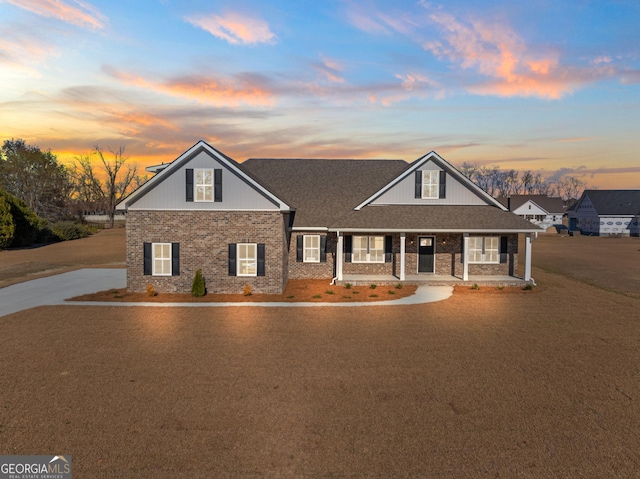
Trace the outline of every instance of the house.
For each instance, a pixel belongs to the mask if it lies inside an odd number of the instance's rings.
[[[435,281],[453,282],[491,280],[502,283],[531,281],[531,239],[540,229],[510,212],[433,151],[411,163],[398,160],[251,159],[240,164],[201,140],[171,163],[153,168],[158,173],[119,204],[118,209],[127,211],[127,289],[142,292],[150,283],[159,291],[189,292],[196,269],[202,269],[209,293],[239,293],[247,283],[255,293],[281,293],[290,278],[330,278],[339,283],[378,282],[385,283]],[[518,234],[525,236],[524,279],[515,278],[518,262]]]
[[[569,224],[569,231],[581,231],[581,234],[606,236],[611,235],[640,236],[640,190],[585,190],[577,202],[568,210]]]
[[[550,197],[546,195],[510,195],[512,196],[498,198],[498,201],[510,211],[539,226],[546,229],[554,225],[561,225],[565,212],[565,208],[564,201],[559,197]]]

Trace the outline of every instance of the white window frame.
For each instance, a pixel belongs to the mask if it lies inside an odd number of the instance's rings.
[[[151,247],[152,249],[152,276],[172,276],[172,243],[152,243]],[[161,247],[161,250],[168,246],[168,258],[162,253],[160,257],[156,256],[156,246]],[[161,269],[164,270],[161,272],[157,272],[156,263],[157,261],[162,262],[163,266]],[[165,262],[168,262],[168,272],[165,272],[166,266]]]
[[[320,235],[303,235],[303,262],[308,263],[320,263]],[[308,245],[307,241],[312,242],[312,240],[317,240],[317,246]],[[308,255],[308,252],[315,253],[315,258],[310,258],[310,255]]]
[[[422,199],[439,199],[439,184],[440,170],[422,170],[422,187],[421,191],[422,195]],[[425,195],[425,190],[431,192],[431,195]]]
[[[470,236],[469,239],[468,251],[469,259],[468,264],[499,264],[500,260],[500,237],[496,236],[481,237],[479,236]],[[480,256],[480,260],[475,259],[479,251]]]
[[[361,235],[359,236],[353,236],[352,241],[352,263],[385,263],[385,236],[378,236],[374,235],[370,236],[365,236]],[[382,251],[381,260],[373,260],[371,255],[372,245],[372,239],[376,238],[381,238],[382,244],[382,248],[373,248],[374,251]],[[356,260],[356,249],[361,252],[365,249],[360,247],[356,248],[357,239],[358,238],[366,238],[366,251],[364,260]]]
[[[257,276],[257,263],[258,259],[257,248],[257,243],[238,243],[236,246],[237,270],[237,276],[241,276],[250,277]],[[241,247],[244,246],[249,247],[253,247],[253,257],[249,256],[250,255],[241,256]],[[251,264],[249,262],[253,262],[254,273],[242,273],[243,265],[245,263]],[[248,253],[249,249],[247,247],[246,252]]]
[[[194,169],[194,202],[214,202],[214,169]],[[205,173],[209,173],[210,182],[205,182]],[[203,189],[203,198],[199,198],[199,187]],[[207,199],[207,191],[210,191],[210,199]]]

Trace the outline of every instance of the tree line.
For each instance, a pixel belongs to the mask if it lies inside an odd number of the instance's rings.
[[[585,181],[573,176],[562,176],[554,181],[538,173],[533,173],[530,169],[521,172],[514,169],[502,170],[497,167],[481,166],[464,162],[460,169],[463,174],[490,195],[496,198],[514,195],[541,195],[561,197],[567,204],[579,198],[587,185]]]
[[[91,153],[76,157],[71,164],[65,165],[59,162],[56,155],[49,150],[44,152],[37,146],[28,144],[22,139],[5,140],[0,151],[0,246],[24,246],[40,239],[43,231],[56,231],[55,225],[71,222],[81,222],[88,211],[107,215],[110,227],[114,226],[115,206],[129,193],[148,178],[139,174],[137,165],[130,163],[123,147],[106,151],[96,145]],[[57,234],[64,240],[65,233]]]

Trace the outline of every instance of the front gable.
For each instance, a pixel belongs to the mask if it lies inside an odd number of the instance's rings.
[[[432,152],[417,160],[405,171],[355,208],[355,210],[359,210],[365,206],[399,205],[492,205],[506,211],[506,208],[468,179],[449,163],[434,152]]]
[[[545,216],[549,214],[545,209],[541,207],[531,200],[528,200],[512,212],[516,214],[524,216],[525,215],[543,215]]]
[[[149,210],[262,210],[289,211],[289,206],[244,172],[239,165],[202,141],[199,142],[143,185],[118,205],[118,209]]]

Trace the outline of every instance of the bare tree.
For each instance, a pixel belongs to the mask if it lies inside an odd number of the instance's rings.
[[[122,145],[117,151],[109,149],[112,159],[106,159],[104,151],[97,145],[92,154],[98,158],[99,162],[94,162],[90,155],[76,158],[73,173],[77,198],[80,202],[105,211],[109,219],[109,225],[113,228],[116,205],[131,191],[132,187],[141,184],[145,179],[137,175],[137,165],[124,164],[129,160],[124,155],[125,149]]]
[[[563,199],[565,203],[570,201],[574,199],[578,199],[587,186],[585,181],[575,177],[562,177],[557,181],[557,185],[558,193]]]

